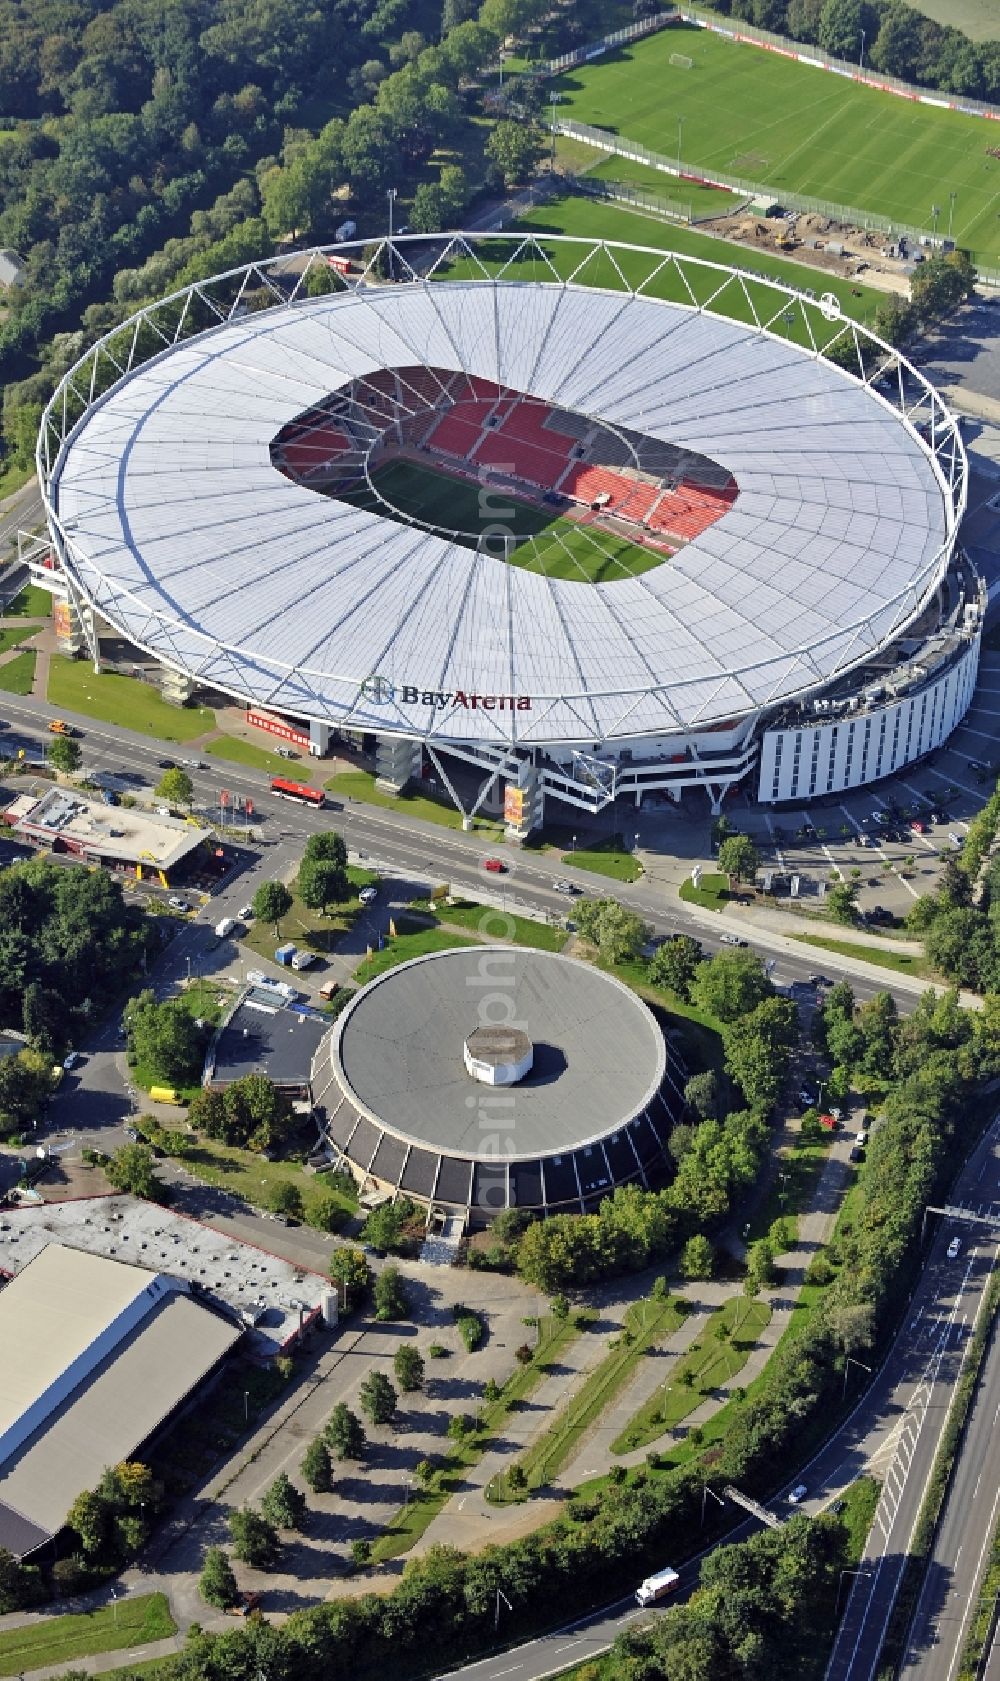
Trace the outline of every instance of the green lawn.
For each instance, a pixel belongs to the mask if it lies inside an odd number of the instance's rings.
[[[199,1137],[180,1156],[181,1165],[201,1181],[223,1189],[257,1207],[267,1206],[278,1183],[292,1182],[301,1193],[306,1213],[317,1203],[332,1195],[347,1214],[355,1214],[358,1202],[352,1188],[344,1176],[327,1173],[308,1173],[300,1162],[293,1160],[269,1161],[249,1151]],[[185,1128],[171,1129],[184,1131],[185,1139],[191,1139]]]
[[[127,1649],[172,1636],[176,1631],[165,1594],[155,1593],[133,1597],[121,1596],[116,1604],[86,1613],[60,1616],[0,1631],[0,1676],[9,1676],[108,1651]]]
[[[529,1491],[550,1486],[576,1450],[585,1432],[608,1406],[633,1375],[637,1364],[647,1351],[676,1331],[683,1321],[683,1312],[675,1298],[650,1298],[633,1303],[626,1314],[625,1325],[630,1337],[619,1342],[593,1370],[567,1405],[556,1415],[547,1431],[530,1446],[517,1462],[526,1473]],[[519,1498],[508,1489],[505,1475],[493,1480],[488,1491],[489,1497],[502,1501]]]
[[[764,276],[796,290],[832,291],[846,313],[862,321],[870,318],[885,294],[769,254],[592,198],[572,195],[550,200],[509,225],[509,231],[534,232],[548,262],[528,252],[511,264],[512,246],[485,242],[477,248],[477,261],[458,259],[439,279],[481,277],[484,269],[491,275],[506,265],[506,278],[518,281],[551,280],[551,268],[566,278],[578,268],[575,283],[623,291],[622,279],[635,288],[648,280],[644,295],[691,306],[690,286],[697,302],[711,303],[713,312],[747,324],[757,317],[772,322],[771,330],[795,344],[810,345],[809,329],[792,303],[774,318],[782,300],[753,276]],[[717,273],[686,270],[686,282],[670,264],[653,277],[665,252],[676,252],[739,271],[744,279],[727,281]],[[584,254],[576,244],[565,247],[544,240],[546,232],[589,240],[617,241],[642,247],[638,252],[615,252],[615,260],[597,250],[581,269]],[[819,346],[841,333],[836,322],[826,326],[814,310],[808,322]]]
[[[180,707],[165,702],[150,684],[114,673],[95,674],[89,661],[57,657],[51,660],[47,699],[52,706],[88,716],[163,740],[178,742],[191,741],[215,728],[215,715],[209,708]]]
[[[772,1310],[766,1301],[745,1298],[741,1293],[729,1300],[709,1318],[702,1332],[675,1366],[669,1379],[660,1386],[629,1422],[625,1429],[611,1444],[611,1452],[621,1455],[649,1445],[671,1430],[742,1369],[770,1319]]]
[[[382,951],[375,951],[371,959],[364,959],[355,972],[354,982],[361,987],[379,975],[400,964],[422,955],[474,945],[479,942],[452,933],[444,929],[432,927],[418,931],[401,933],[394,939],[388,939]]]
[[[777,1219],[787,1216],[794,1230],[797,1223],[797,1216],[808,1209],[829,1153],[831,1139],[825,1133],[822,1139],[811,1141],[798,1136],[793,1149],[776,1157],[776,1174],[771,1182],[766,1196],[750,1217],[747,1240],[752,1242],[764,1237]]]
[[[482,1418],[482,1427],[460,1444],[450,1446],[426,1490],[416,1490],[406,1506],[400,1509],[373,1548],[373,1561],[377,1563],[399,1556],[411,1548],[455,1492],[463,1472],[478,1461],[510,1414],[521,1407],[528,1396],[548,1374],[590,1316],[584,1313],[573,1318],[559,1319],[552,1315],[543,1315],[539,1327],[539,1337],[532,1361],[524,1366],[518,1366],[502,1388],[499,1399],[478,1409]]]
[[[352,770],[337,774],[324,784],[325,789],[336,797],[346,800],[352,799],[384,808],[440,826],[462,829],[462,817],[449,800],[439,800],[423,794],[409,793],[397,797],[386,793],[376,787],[374,774],[363,770]],[[503,824],[477,817],[472,824],[475,831],[502,837]]]
[[[729,898],[729,881],[727,876],[717,873],[702,873],[698,888],[688,878],[680,885],[679,896],[683,901],[696,904],[704,908],[719,912],[723,910]]]
[[[18,626],[0,627],[0,655],[4,654],[36,633],[36,628],[28,625]]]
[[[7,498],[23,487],[33,475],[35,469],[33,463],[27,467],[23,467],[12,464],[5,467],[0,464],[0,500]],[[4,142],[15,138],[12,130],[0,131]]]
[[[438,924],[472,931],[481,937],[552,952],[561,952],[566,945],[568,937],[566,928],[544,924],[496,908],[462,901],[453,905],[440,903],[431,908],[425,900],[414,905],[424,914],[432,915]]]
[[[837,1515],[849,1534],[848,1552],[851,1560],[858,1560],[862,1557],[868,1534],[871,1528],[881,1491],[881,1483],[871,1476],[862,1475],[849,1485],[843,1494],[844,1510]]]
[[[301,761],[287,761],[274,752],[258,746],[239,737],[223,736],[204,744],[203,749],[206,755],[264,771],[273,776],[282,776],[298,782],[309,783],[314,775],[314,764],[304,757]]]
[[[3,617],[36,618],[47,618],[52,612],[52,598],[49,593],[33,583],[29,583],[11,602],[4,610]]]
[[[661,552],[649,551],[598,526],[568,519],[547,508],[503,493],[502,523],[494,494],[488,514],[483,512],[481,486],[448,473],[397,461],[379,472],[373,481],[383,500],[373,501],[367,488],[343,498],[409,523],[410,518],[461,543],[528,570],[565,580],[600,582],[641,573],[659,564],[667,557]],[[497,535],[498,524],[503,523],[504,533]],[[494,535],[484,538],[485,529]]]
[[[34,681],[36,660],[37,656],[33,649],[17,655],[10,661],[0,667],[0,690],[19,695],[31,694]]]
[[[929,226],[931,204],[949,206],[949,191],[956,194],[953,234],[958,243],[995,262],[1000,253],[996,198],[1000,189],[1000,162],[986,154],[993,142],[992,125],[982,119],[917,104],[693,27],[673,27],[567,74],[556,84],[562,116],[616,132],[673,158],[677,150],[678,118],[683,119],[682,163],[764,185],[779,198],[782,190],[811,195],[923,227]],[[681,51],[693,59],[690,71],[671,64],[671,55]]]
[[[592,178],[632,184],[663,198],[697,217],[723,217],[747,201],[742,196],[686,180],[679,182],[674,178],[647,166],[616,154],[606,156],[591,147],[583,147],[593,164],[581,172]]]
[[[642,864],[634,853],[624,849],[621,835],[617,834],[604,841],[592,842],[562,855],[563,865],[606,876],[623,883],[634,883],[643,873]]]
[[[245,933],[239,937],[244,945],[261,957],[273,960],[276,947],[289,941],[320,954],[333,952],[342,934],[353,924],[361,908],[357,893],[361,888],[379,880],[376,872],[349,866],[348,876],[355,890],[354,896],[344,904],[333,907],[328,915],[311,910],[302,903],[293,885],[293,901],[291,909],[281,920],[279,938],[275,938],[273,924],[254,920],[249,923]]]
[[[840,956],[862,960],[897,972],[919,976],[934,976],[934,971],[923,957],[909,953],[892,951],[861,943],[844,941],[812,934],[795,934],[791,937],[801,942],[827,951]]]
[[[962,31],[974,41],[994,41],[1000,32],[996,9],[995,0],[911,0],[915,9],[943,25],[948,25]]]

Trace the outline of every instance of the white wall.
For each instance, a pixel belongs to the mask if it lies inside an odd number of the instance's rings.
[[[761,739],[758,799],[765,803],[794,799],[804,800],[876,782],[942,744],[969,710],[977,678],[980,644],[978,634],[964,655],[933,680],[902,699],[860,713],[806,718],[794,727],[765,731]]]

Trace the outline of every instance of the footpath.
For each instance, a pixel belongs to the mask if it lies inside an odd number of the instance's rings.
[[[830,1238],[838,1209],[850,1180],[851,1119],[836,1137],[814,1192],[809,1210],[799,1215],[797,1241],[777,1262],[779,1277],[773,1289],[761,1293],[771,1308],[771,1318],[738,1374],[699,1404],[679,1426],[643,1448],[621,1455],[611,1453],[611,1443],[658,1387],[668,1381],[682,1356],[701,1332],[711,1314],[742,1291],[741,1281],[693,1282],[672,1287],[672,1293],[686,1302],[690,1310],[681,1327],[645,1352],[628,1384],[585,1434],[552,1495],[503,1506],[488,1501],[485,1492],[493,1477],[554,1425],[554,1413],[547,1407],[516,1415],[514,1424],[464,1479],[462,1487],[429,1526],[409,1556],[425,1553],[436,1544],[449,1544],[468,1551],[514,1539],[557,1516],[566,1497],[580,1483],[606,1474],[614,1464],[630,1467],[644,1463],[649,1451],[663,1451],[682,1439],[692,1427],[706,1423],[726,1404],[735,1386],[743,1387],[760,1374],[788,1325],[812,1257]],[[573,1372],[563,1372],[556,1394],[560,1413],[570,1404],[607,1351],[608,1336],[621,1329],[627,1308],[648,1289],[648,1276],[615,1298],[599,1303],[600,1319],[593,1333],[584,1333],[573,1346]],[[533,1395],[532,1403],[540,1403],[547,1385]],[[741,1251],[743,1245],[736,1239],[731,1246]]]

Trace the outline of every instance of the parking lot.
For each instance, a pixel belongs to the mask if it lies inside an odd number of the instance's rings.
[[[779,903],[788,901],[790,877],[798,876],[800,895],[807,907],[817,908],[821,890],[841,878],[859,882],[858,906],[877,926],[880,920],[902,918],[919,895],[935,890],[944,857],[960,848],[971,820],[991,793],[1000,774],[1000,653],[984,646],[977,689],[969,715],[945,746],[914,766],[872,787],[809,802],[809,806],[784,806],[765,811],[741,795],[726,803],[729,821],[756,841],[762,856],[762,876],[774,871]]]

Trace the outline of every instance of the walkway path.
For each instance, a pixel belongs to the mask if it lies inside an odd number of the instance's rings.
[[[674,1293],[689,1303],[691,1310],[683,1325],[642,1357],[629,1384],[591,1427],[560,1475],[558,1491],[549,1498],[535,1498],[519,1504],[499,1507],[485,1499],[489,1481],[553,1424],[552,1413],[539,1406],[547,1390],[563,1412],[607,1351],[607,1336],[622,1325],[627,1307],[648,1290],[651,1274],[644,1274],[616,1297],[601,1304],[600,1326],[574,1344],[574,1375],[567,1386],[565,1370],[558,1385],[544,1384],[532,1398],[540,1410],[524,1417],[468,1474],[460,1490],[427,1529],[413,1551],[418,1554],[443,1541],[467,1550],[513,1539],[558,1514],[563,1499],[576,1485],[605,1473],[615,1464],[631,1466],[643,1463],[651,1447],[663,1450],[681,1439],[692,1426],[705,1423],[726,1403],[734,1386],[743,1387],[759,1375],[787,1327],[812,1256],[829,1239],[851,1172],[849,1157],[852,1140],[849,1126],[836,1138],[814,1192],[810,1209],[799,1217],[797,1242],[778,1262],[780,1278],[774,1289],[763,1294],[772,1307],[771,1319],[736,1377],[700,1403],[676,1430],[666,1432],[656,1443],[624,1455],[612,1455],[610,1444],[659,1385],[668,1380],[675,1365],[703,1329],[710,1315],[742,1289],[740,1281],[680,1284]]]

